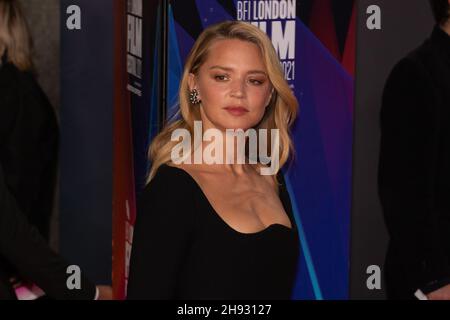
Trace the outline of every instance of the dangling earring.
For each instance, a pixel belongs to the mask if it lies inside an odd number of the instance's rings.
[[[199,95],[199,91],[197,89],[193,89],[190,93],[189,97],[191,104],[196,105],[201,103],[201,99],[200,101],[198,97]]]

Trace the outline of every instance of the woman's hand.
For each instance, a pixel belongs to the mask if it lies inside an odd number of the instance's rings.
[[[428,294],[427,297],[430,300],[450,300],[450,285],[447,285],[443,287]]]
[[[113,300],[113,298],[112,287],[110,286],[98,285],[97,288],[99,293],[97,301],[98,300]]]

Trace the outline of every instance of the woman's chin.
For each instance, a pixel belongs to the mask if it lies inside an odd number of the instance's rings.
[[[223,123],[220,124],[220,128],[223,128],[222,131],[231,130],[235,131],[239,130],[243,130],[244,132],[254,127],[258,124],[247,120],[236,120],[234,121],[227,121]]]

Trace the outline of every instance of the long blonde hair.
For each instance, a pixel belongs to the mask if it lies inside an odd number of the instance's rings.
[[[23,14],[23,11],[20,4],[17,0],[0,0],[0,58],[7,52],[7,60],[16,66],[20,71],[30,71],[34,69],[32,58],[32,41],[27,23]]]
[[[207,58],[208,51],[214,41],[228,39],[238,39],[256,44],[261,51],[268,74],[269,79],[274,89],[271,101],[262,120],[255,129],[267,129],[270,133],[270,129],[279,129],[280,153],[279,165],[280,169],[286,162],[293,148],[289,130],[297,115],[298,109],[298,102],[286,80],[277,54],[271,42],[265,33],[258,28],[248,23],[236,21],[227,21],[209,27],[200,35],[190,52],[186,61],[179,89],[179,108],[180,119],[168,123],[154,139],[149,149],[149,155],[152,165],[147,181],[150,182],[159,167],[171,161],[171,149],[180,142],[171,141],[172,132],[177,129],[187,129],[193,137],[194,121],[201,121],[199,109],[190,104],[188,79],[190,73],[196,74]]]

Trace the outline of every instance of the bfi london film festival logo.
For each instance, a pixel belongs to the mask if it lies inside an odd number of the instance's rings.
[[[236,6],[236,19],[239,21],[246,21],[258,27],[269,36],[278,55],[285,74],[285,78],[290,84],[292,89],[295,78],[296,34],[296,0],[280,0],[278,1],[237,1]]]
[[[142,0],[128,0],[127,3],[127,72],[132,78],[130,76],[130,83],[127,84],[127,90],[140,97],[142,96],[142,78],[143,40],[143,4]]]
[[[143,41],[143,0],[127,0],[127,20],[126,24],[127,32],[127,54],[126,58],[127,72],[132,78],[127,85],[127,90],[133,94],[138,96],[142,96],[142,77]],[[67,17],[66,24],[67,29],[71,31],[78,31],[82,29],[82,10],[80,6],[76,5],[69,5],[66,10]]]

